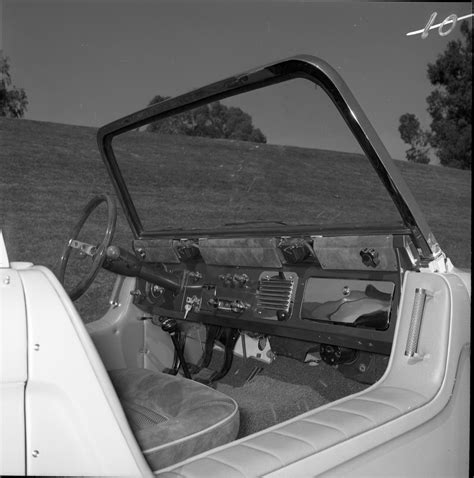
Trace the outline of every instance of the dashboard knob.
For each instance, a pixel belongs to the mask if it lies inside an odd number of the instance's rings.
[[[368,267],[373,267],[373,268],[377,267],[380,263],[379,253],[374,249],[372,248],[365,248],[360,251],[360,255],[362,259],[363,264]]]
[[[223,274],[219,275],[219,279],[223,282],[224,287],[226,287],[232,285],[233,285],[233,278],[232,274],[228,273],[227,274]]]
[[[197,259],[200,255],[200,251],[198,245],[194,242],[190,240],[182,240],[176,248],[176,252],[181,262],[185,262],[190,261]]]
[[[249,278],[247,274],[234,274],[233,278],[233,282],[240,287],[243,287],[249,280]]]
[[[190,272],[189,274],[189,278],[195,282],[197,282],[202,279],[203,275],[199,272],[197,271],[193,272]]]
[[[276,314],[277,316],[277,320],[280,321],[284,321],[288,320],[289,316],[289,314],[287,311],[283,310],[278,310]]]
[[[214,297],[208,300],[208,305],[210,305],[215,308],[217,308],[219,304],[219,301],[217,297]]]

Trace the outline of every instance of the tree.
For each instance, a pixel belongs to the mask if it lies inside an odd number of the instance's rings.
[[[407,153],[408,160],[423,154],[423,146],[428,144],[434,149],[442,165],[462,169],[471,169],[472,153],[472,30],[465,20],[461,25],[462,39],[450,41],[443,53],[439,55],[434,64],[428,64],[428,77],[435,90],[427,97],[428,111],[432,119],[430,132],[423,132],[419,126],[419,122],[414,115],[407,114],[401,115],[399,130],[403,140],[412,146]]]
[[[22,118],[27,108],[28,101],[24,89],[15,87],[12,83],[10,72],[9,57],[0,56],[0,116],[15,118]]]
[[[428,154],[429,149],[428,142],[428,135],[421,130],[419,121],[414,114],[406,113],[400,117],[400,122],[399,131],[404,142],[410,144],[411,148],[406,151],[407,160],[418,163],[427,164],[431,161]]]
[[[193,109],[150,124],[147,128],[147,131],[169,134],[181,134],[191,136],[232,139],[262,143],[266,143],[266,138],[260,129],[254,127],[251,116],[239,108],[235,107],[229,107],[217,101],[216,102]],[[149,106],[163,101],[169,98],[157,95],[150,101]]]

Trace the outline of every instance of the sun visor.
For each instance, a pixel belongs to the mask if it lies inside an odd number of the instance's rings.
[[[203,238],[199,240],[199,248],[202,257],[207,264],[255,267],[273,267],[278,268],[282,266],[277,245],[277,240],[274,238],[232,238],[226,239]]]
[[[378,270],[393,271],[397,270],[397,259],[393,244],[393,236],[388,236],[375,235],[371,236],[354,236],[332,237],[312,236],[314,251],[321,265],[325,269],[332,269],[337,270],[341,269],[362,270]]]

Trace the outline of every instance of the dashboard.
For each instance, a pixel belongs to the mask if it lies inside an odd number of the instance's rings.
[[[317,236],[297,237],[257,237],[135,240],[133,245],[136,256],[150,268],[176,278],[180,287],[170,288],[138,276],[136,290],[132,291],[135,305],[144,312],[158,318],[167,318],[233,328],[241,330],[383,354],[389,354],[393,337],[401,285],[402,270],[414,265],[412,244],[406,236],[374,235],[330,237]]]

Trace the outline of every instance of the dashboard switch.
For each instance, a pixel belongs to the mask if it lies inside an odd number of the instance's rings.
[[[207,304],[215,309],[222,311],[237,313],[241,313],[250,308],[250,304],[246,303],[241,300],[234,300],[227,298],[211,297],[207,302]]]
[[[235,313],[240,313],[244,311],[250,307],[250,305],[240,300],[234,300],[234,301],[230,303],[230,310]]]

